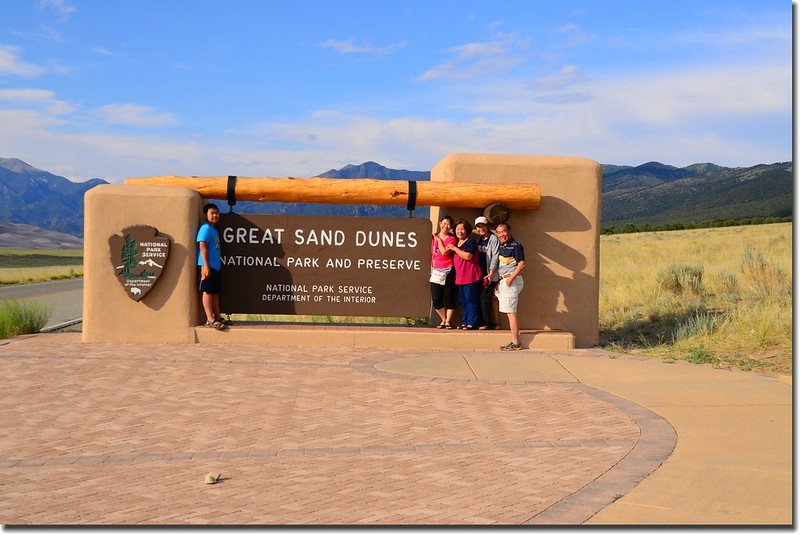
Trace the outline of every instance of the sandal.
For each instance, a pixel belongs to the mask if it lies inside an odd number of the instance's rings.
[[[444,323],[446,322],[442,322],[435,328],[440,329],[445,329],[446,324]]]
[[[223,324],[223,325],[230,326],[234,324],[231,320],[227,319],[223,319],[222,317],[218,317],[216,321]]]
[[[478,326],[478,330],[487,330],[487,326],[483,325],[479,327]]]
[[[228,327],[219,321],[215,321],[213,322],[207,321],[205,325],[209,327],[211,327],[219,331],[227,330]]]
[[[446,329],[450,330],[454,328],[447,322],[445,324],[445,329]]]

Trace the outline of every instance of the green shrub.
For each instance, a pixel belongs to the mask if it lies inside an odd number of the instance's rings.
[[[51,313],[48,307],[38,302],[26,303],[21,303],[17,301],[5,301],[0,304],[0,339],[10,338],[19,335],[37,333],[46,325],[49,320]]]
[[[727,302],[731,303],[735,303],[741,300],[740,286],[735,274],[725,271],[717,274],[716,278],[717,286],[720,290],[722,299]]]
[[[657,274],[657,282],[661,288],[678,296],[688,294],[697,296],[703,294],[703,268],[701,265],[679,264],[672,264],[660,270]]]
[[[684,319],[675,330],[673,338],[675,341],[688,339],[695,336],[709,336],[717,330],[716,319],[714,315],[710,313],[702,311],[698,311]]]
[[[714,363],[715,359],[713,355],[712,355],[701,346],[695,346],[690,349],[688,354],[684,355],[683,359],[689,362],[696,364]]]

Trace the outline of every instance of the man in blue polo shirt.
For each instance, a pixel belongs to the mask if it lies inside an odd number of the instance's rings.
[[[499,302],[499,311],[508,315],[512,341],[508,344],[500,347],[502,351],[514,351],[522,349],[520,342],[517,315],[518,298],[524,284],[521,274],[525,267],[525,259],[523,246],[512,237],[510,224],[500,223],[495,230],[500,242],[499,259],[499,273],[500,279],[496,287],[495,292]]]

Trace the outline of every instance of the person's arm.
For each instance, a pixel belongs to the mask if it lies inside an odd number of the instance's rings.
[[[523,260],[518,261],[514,271],[510,275],[506,275],[505,277],[507,281],[506,284],[510,286],[515,278],[520,275],[525,268],[525,261]]]
[[[209,261],[209,256],[208,254],[209,250],[209,246],[208,242],[202,241],[198,242],[201,256],[202,260],[201,273],[201,278],[204,279],[209,276],[210,272]]]
[[[489,240],[489,250],[487,251],[488,259],[488,267],[487,265],[488,272],[487,276],[489,281],[491,281],[494,274],[498,272],[499,268],[499,239],[493,235]]]
[[[441,254],[444,255],[451,255],[452,253],[449,248],[449,245],[445,245],[444,241],[437,232],[434,236],[437,241],[437,245]]]
[[[448,246],[449,250],[456,254],[464,260],[468,261],[472,259],[474,255],[470,252],[467,252],[461,249],[455,244],[449,244]]]

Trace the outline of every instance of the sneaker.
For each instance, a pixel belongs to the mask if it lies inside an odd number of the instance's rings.
[[[499,348],[503,351],[517,351],[522,349],[520,344],[516,344],[512,342]]]

